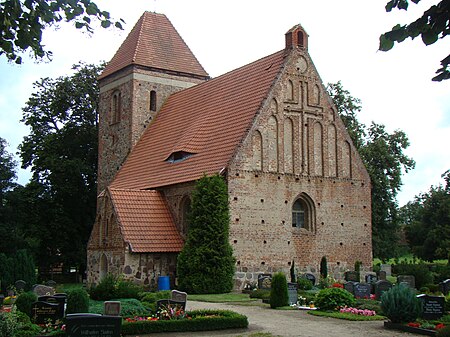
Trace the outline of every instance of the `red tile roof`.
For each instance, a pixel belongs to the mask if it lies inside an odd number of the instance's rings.
[[[165,15],[149,12],[145,12],[141,17],[99,77],[99,79],[104,78],[113,73],[130,65],[135,65],[166,70],[205,77],[208,77],[208,75],[189,48]]]
[[[147,130],[133,149],[111,185],[114,188],[145,189],[195,180],[205,174],[218,173],[222,168],[227,167],[238,146],[245,136],[266,98],[284,63],[285,53],[283,50],[209,81],[171,95]],[[165,160],[173,153],[180,151],[195,153],[190,158],[174,163]]]
[[[183,246],[183,241],[175,225],[172,217],[165,201],[161,194],[157,191],[151,190],[146,190],[142,191],[114,189],[110,188],[109,190],[125,242],[129,243],[130,247],[133,252],[180,252]]]

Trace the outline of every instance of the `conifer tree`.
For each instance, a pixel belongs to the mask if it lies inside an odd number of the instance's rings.
[[[197,183],[192,195],[192,207],[189,216],[189,227],[185,245],[178,258],[178,265],[177,269],[179,288],[190,293],[223,293],[231,291],[233,287],[234,264],[235,260],[232,254],[232,249],[229,243],[229,212],[227,186],[222,177],[216,175],[212,176],[203,176]]]

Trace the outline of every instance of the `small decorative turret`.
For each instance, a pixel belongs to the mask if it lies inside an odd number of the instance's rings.
[[[286,43],[285,47],[286,49],[290,49],[296,47],[302,48],[306,50],[308,49],[308,35],[301,25],[299,24],[289,30],[285,35],[285,43]]]

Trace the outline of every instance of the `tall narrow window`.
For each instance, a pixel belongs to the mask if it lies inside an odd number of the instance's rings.
[[[191,201],[189,197],[190,196],[185,196],[181,203],[181,215],[182,217],[181,222],[182,226],[181,231],[183,236],[186,236],[189,228],[189,215],[191,211]]]
[[[150,93],[150,111],[156,111],[157,103],[156,91],[152,90]]]
[[[119,92],[115,92],[112,97],[111,108],[111,122],[112,124],[117,123],[120,121],[121,117],[122,101],[121,103],[121,93]]]
[[[304,46],[304,36],[302,31],[298,31],[297,34],[298,42],[298,46],[303,48]]]
[[[300,199],[298,199],[294,204],[292,210],[292,227],[303,228],[305,228],[305,220],[306,216],[305,211],[305,207],[304,202]]]

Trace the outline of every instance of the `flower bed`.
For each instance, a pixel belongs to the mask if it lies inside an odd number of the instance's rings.
[[[248,328],[248,320],[246,316],[227,310],[194,310],[186,313],[186,317],[178,318],[174,315],[177,318],[163,319],[159,317],[138,317],[125,319],[122,325],[122,334],[127,335],[146,334],[158,332],[172,332],[195,331],[201,331],[216,330],[236,328]]]
[[[406,324],[394,323],[386,321],[385,323],[384,321],[384,327],[388,329],[393,329],[408,332],[422,335],[435,336],[437,331],[436,329],[444,328],[444,325],[442,323],[434,326],[434,329],[431,329],[431,327],[426,326],[426,328],[422,327],[423,324],[415,322],[413,322]]]
[[[342,313],[348,313],[357,315],[368,316],[376,316],[376,312],[373,310],[363,309],[359,309],[351,307],[344,307],[339,310]]]

